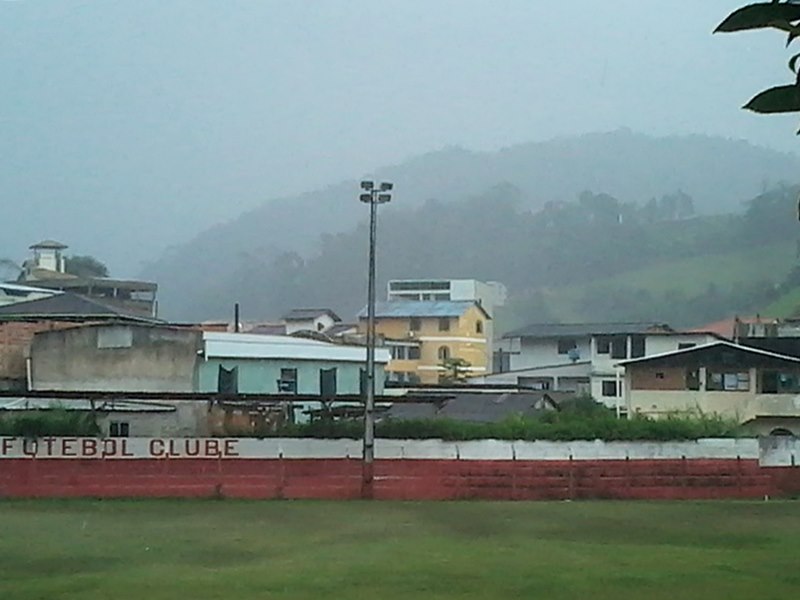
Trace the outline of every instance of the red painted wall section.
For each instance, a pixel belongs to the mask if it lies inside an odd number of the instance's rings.
[[[382,460],[375,462],[375,499],[401,500],[495,499],[499,500],[626,499],[706,499],[784,497],[800,495],[800,467],[760,467],[757,460],[731,459],[663,459],[655,460],[513,461],[491,460]],[[361,495],[361,463],[355,459],[20,459],[0,460],[0,497],[216,497],[273,499],[282,498],[355,499]]]

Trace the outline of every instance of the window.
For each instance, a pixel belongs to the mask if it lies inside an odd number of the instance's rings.
[[[238,394],[238,367],[234,367],[230,369],[227,369],[221,365],[218,368],[218,384],[217,388],[219,393],[226,394]]]
[[[477,320],[479,321],[476,321],[476,333],[478,334],[482,334],[483,332],[483,323],[481,320]]]
[[[130,348],[133,344],[133,331],[131,327],[115,326],[110,327],[99,328],[97,332],[97,348],[101,349],[122,348]]]
[[[750,379],[749,372],[745,371],[739,372],[716,372],[708,371],[707,378],[706,389],[710,391],[749,391],[750,387]]]
[[[611,342],[610,338],[607,336],[598,336],[596,339],[596,346],[598,354],[609,354],[610,350]]]
[[[618,389],[617,382],[612,380],[606,380],[602,382],[602,395],[605,397],[614,397],[618,396]]]
[[[319,375],[320,395],[327,397],[334,397],[337,393],[337,368],[331,368],[329,369],[320,369]]]
[[[281,368],[280,373],[280,377],[277,382],[278,391],[282,393],[297,393],[297,368]]]
[[[610,353],[612,359],[622,359],[627,358],[627,340],[626,336],[614,336],[611,341],[611,349]]]
[[[410,331],[420,331],[421,329],[421,319],[417,317],[412,317],[411,319],[410,317],[409,327]]]
[[[576,340],[572,338],[560,338],[557,343],[558,349],[558,354],[568,354],[571,350],[575,350],[577,347]]]
[[[130,432],[129,431],[129,422],[111,421],[109,427],[109,437],[128,437]]]
[[[656,372],[655,375],[656,379],[661,379],[661,380],[665,379],[665,373],[663,372]]]
[[[441,346],[438,350],[437,355],[438,355],[438,359],[442,361],[448,360],[450,357],[450,351],[449,347],[445,346]]]
[[[439,318],[438,325],[438,330],[441,331],[450,331],[450,319],[448,318]]]
[[[645,337],[641,335],[635,335],[631,337],[631,358],[636,358],[641,357],[645,355]]]
[[[392,359],[399,360],[403,360],[407,358],[407,348],[404,346],[392,346],[390,350]]]
[[[408,347],[408,351],[407,355],[409,360],[419,360],[421,356],[420,347],[418,346],[412,346]]]

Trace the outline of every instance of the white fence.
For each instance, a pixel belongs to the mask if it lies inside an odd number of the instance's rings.
[[[740,439],[705,439],[681,442],[626,442],[580,441],[567,442],[537,441],[532,442],[489,440],[454,442],[435,440],[398,440],[380,439],[376,441],[375,453],[376,459],[495,460],[546,461],[550,460],[673,459],[758,459],[764,466],[791,466],[800,463],[800,444],[796,438],[744,438]],[[36,440],[0,436],[0,458],[123,459],[184,459],[203,458],[226,459],[318,459],[361,458],[362,451],[361,440],[332,440],[269,438],[105,438],[47,437]]]

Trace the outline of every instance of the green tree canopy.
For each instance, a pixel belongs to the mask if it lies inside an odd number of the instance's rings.
[[[94,257],[86,255],[67,256],[65,263],[65,271],[70,274],[80,277],[109,277],[109,271],[106,265]]]

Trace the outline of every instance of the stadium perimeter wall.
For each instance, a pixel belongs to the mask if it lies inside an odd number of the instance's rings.
[[[759,439],[707,439],[689,442],[512,442],[493,440],[450,442],[435,440],[377,440],[372,496],[377,499],[409,500],[438,499],[558,500],[604,498],[635,499],[698,499],[800,497],[800,440],[793,438],[767,438]],[[356,499],[362,496],[361,444],[358,440],[145,438],[41,438],[37,440],[0,437],[0,497],[188,497]]]

